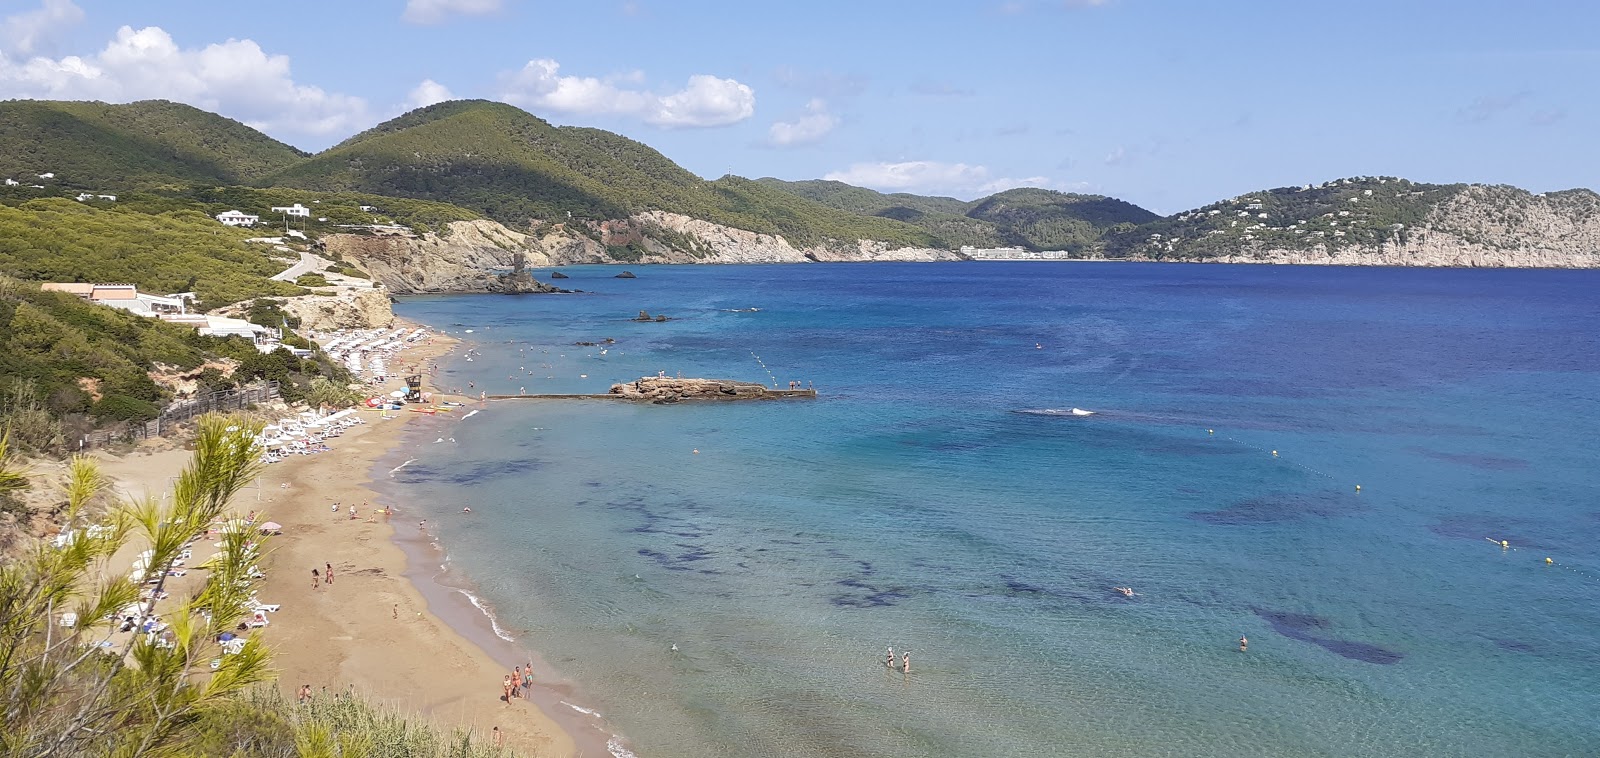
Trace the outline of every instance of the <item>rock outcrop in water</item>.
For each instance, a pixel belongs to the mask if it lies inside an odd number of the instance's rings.
[[[644,377],[633,382],[613,384],[608,393],[630,400],[658,403],[672,403],[687,400],[755,400],[782,397],[792,394],[769,389],[760,384],[727,380],[661,377]]]

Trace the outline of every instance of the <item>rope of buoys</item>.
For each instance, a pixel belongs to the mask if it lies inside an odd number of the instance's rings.
[[[1578,574],[1592,580],[1600,581],[1600,577],[1587,570],[1554,561],[1552,557],[1547,555],[1542,560],[1543,564],[1550,567],[1564,569],[1570,572]],[[1491,537],[1485,537],[1486,541],[1501,548],[1503,553],[1521,552],[1521,549],[1511,545],[1508,540],[1497,540]]]

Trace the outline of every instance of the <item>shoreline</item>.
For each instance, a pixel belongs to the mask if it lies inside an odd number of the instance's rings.
[[[427,414],[399,412],[384,420],[378,411],[361,410],[362,423],[329,441],[330,452],[298,456],[264,467],[255,485],[242,491],[231,507],[239,515],[252,511],[283,526],[282,535],[266,541],[261,567],[267,575],[260,586],[262,601],[282,605],[260,634],[272,650],[276,680],[269,684],[289,699],[302,683],[328,694],[359,692],[369,701],[409,719],[423,719],[447,733],[459,728],[485,744],[497,725],[508,749],[519,755],[545,757],[632,755],[612,750],[613,735],[597,726],[597,719],[561,705],[571,692],[541,663],[531,697],[503,702],[499,682],[512,668],[537,658],[537,652],[495,636],[484,613],[467,601],[466,591],[438,583],[424,543],[403,526],[410,514],[400,510],[393,525],[376,510],[405,496],[382,486],[382,479],[418,433],[443,427]],[[168,440],[119,456],[95,454],[119,497],[160,496],[189,459],[190,452]],[[462,341],[423,324],[396,317],[395,326],[426,327],[433,333],[427,343],[405,349],[391,361],[395,366],[424,365],[458,350]],[[312,589],[308,572],[332,564],[336,581]],[[435,401],[465,400],[435,391]],[[360,507],[359,519],[349,519],[347,507]]]
[[[576,684],[556,671],[537,650],[501,626],[492,606],[480,596],[470,577],[452,568],[447,549],[432,535],[421,532],[404,509],[390,532],[390,541],[406,558],[405,580],[421,595],[428,613],[454,633],[501,665],[503,671],[532,662],[535,668],[534,686],[525,698],[574,740],[578,755],[609,755],[615,758],[634,758],[626,740],[606,727],[601,714],[581,702]],[[381,501],[404,508],[412,507],[401,486],[388,477],[414,459],[414,450],[430,434],[436,435],[465,416],[434,418],[432,423],[421,423],[404,429],[389,450],[373,462],[371,479],[365,485]],[[473,400],[474,410],[482,410],[483,404]]]

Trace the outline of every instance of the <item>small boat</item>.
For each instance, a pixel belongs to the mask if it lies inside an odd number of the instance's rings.
[[[1086,416],[1095,415],[1095,412],[1074,407],[1069,410],[1072,416]]]

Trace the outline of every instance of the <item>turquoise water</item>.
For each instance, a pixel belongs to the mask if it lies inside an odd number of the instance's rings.
[[[448,428],[456,443],[416,442],[419,460],[394,475],[508,629],[544,655],[642,756],[1551,756],[1600,754],[1600,387],[1600,273],[1078,264],[973,263],[640,268],[638,280],[613,280],[614,268],[569,268],[578,296],[413,298],[398,312],[474,340],[482,355],[445,364],[439,383],[497,392],[589,392],[655,372],[817,385],[818,401],[670,406],[506,400]],[[880,663],[888,646],[912,650],[912,674],[888,673]],[[675,317],[669,323],[630,323],[639,309]]]

